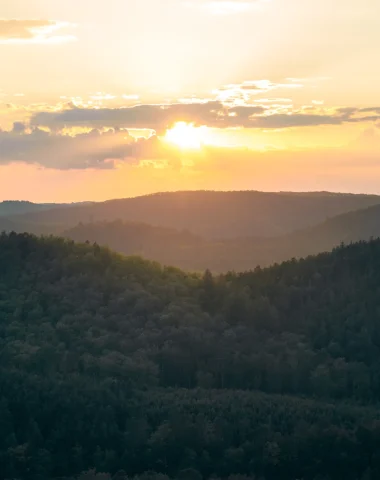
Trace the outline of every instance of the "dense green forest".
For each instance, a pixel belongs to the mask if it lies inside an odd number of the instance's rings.
[[[228,479],[376,480],[380,474],[380,415],[380,239],[336,248],[333,252],[239,274],[192,274],[135,257],[124,257],[96,244],[78,244],[68,240],[11,233],[0,236],[0,470],[4,479],[37,480],[61,478],[87,480],[112,478],[161,479]]]
[[[310,227],[324,221],[329,217],[380,204],[380,196],[331,193],[327,192],[296,193],[288,192],[271,193],[252,191],[228,192],[206,191],[158,193],[139,197],[105,201],[88,205],[84,204],[74,205],[70,208],[57,206],[51,209],[11,217],[19,232],[27,231],[34,233],[60,233],[64,230],[76,226],[79,222],[86,223],[121,220],[131,222],[141,222],[153,225],[181,230],[186,229],[207,239],[222,239],[252,236],[264,237],[283,235],[298,229]]]

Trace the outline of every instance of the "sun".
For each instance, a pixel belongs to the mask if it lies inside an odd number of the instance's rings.
[[[200,149],[202,145],[202,135],[201,128],[196,128],[193,124],[189,124],[185,122],[177,122],[172,128],[167,131],[165,136],[165,140],[183,149]]]

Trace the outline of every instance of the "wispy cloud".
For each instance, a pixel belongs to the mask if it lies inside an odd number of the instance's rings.
[[[245,81],[241,83],[225,85],[217,89],[212,92],[216,99],[228,105],[240,105],[248,103],[253,96],[264,94],[275,90],[294,89],[303,88],[303,83],[292,81],[286,78],[286,81],[277,83],[264,79],[262,80],[257,80]]]
[[[0,19],[0,44],[22,44],[29,43],[33,44],[54,43],[64,43],[76,40],[76,37],[72,35],[61,35],[60,32],[62,29],[73,28],[75,25],[65,22],[60,22],[48,20],[33,20],[11,19]]]

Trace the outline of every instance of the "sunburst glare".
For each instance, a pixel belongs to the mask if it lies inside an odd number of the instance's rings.
[[[183,149],[200,149],[204,141],[204,135],[206,127],[196,127],[195,128],[193,124],[189,124],[185,122],[177,122],[171,129],[167,130],[165,137],[164,137],[167,142],[174,144],[179,147]]]

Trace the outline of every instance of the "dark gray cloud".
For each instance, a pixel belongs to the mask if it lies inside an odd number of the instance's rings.
[[[159,136],[176,123],[180,121],[217,128],[239,127],[248,128],[268,129],[273,128],[278,129],[294,127],[326,125],[337,125],[349,122],[370,122],[380,120],[380,109],[377,107],[361,109],[357,108],[340,108],[332,112],[326,113],[320,110],[313,112],[314,106],[307,111],[293,111],[276,113],[267,106],[263,105],[226,106],[220,100],[188,104],[152,105],[141,105],[124,108],[102,108],[96,109],[90,108],[74,107],[58,112],[38,112],[31,119],[31,126],[44,126],[56,130],[66,127],[83,126],[97,128],[110,127],[114,125],[125,128],[145,128],[155,130]]]
[[[46,168],[61,169],[112,169],[118,161],[136,165],[141,159],[174,158],[179,153],[162,143],[154,136],[147,139],[143,138],[136,141],[126,130],[115,129],[104,132],[95,129],[88,133],[72,136],[46,132],[37,127],[29,131],[24,124],[17,122],[12,131],[0,131],[0,165],[16,162],[21,162],[40,165]]]
[[[26,128],[26,125],[22,122],[15,122],[13,125],[13,133],[21,133],[25,132]]]
[[[126,128],[143,128],[155,130],[159,134],[163,133],[175,123],[180,121],[217,126],[220,122],[220,113],[224,108],[221,102],[212,102],[192,104],[148,105],[141,105],[125,108],[101,108],[97,109],[81,108],[72,106],[70,109],[59,112],[41,112],[34,115],[31,120],[31,124],[35,126],[46,126],[50,128],[60,129],[66,126],[68,127],[77,126],[100,127],[117,125]]]
[[[235,115],[239,120],[244,119],[250,119],[248,118],[254,115],[260,115],[265,113],[266,109],[262,106],[252,105],[254,106],[239,106],[233,107],[228,109],[228,114],[231,115]]]
[[[357,112],[361,113],[365,113],[374,112],[378,114],[380,114],[380,107],[369,107],[365,108],[357,109]]]
[[[281,129],[295,127],[331,125],[338,125],[343,123],[343,120],[341,116],[296,113],[294,114],[275,114],[259,117],[261,118],[254,118],[250,120],[251,128],[272,129]]]

